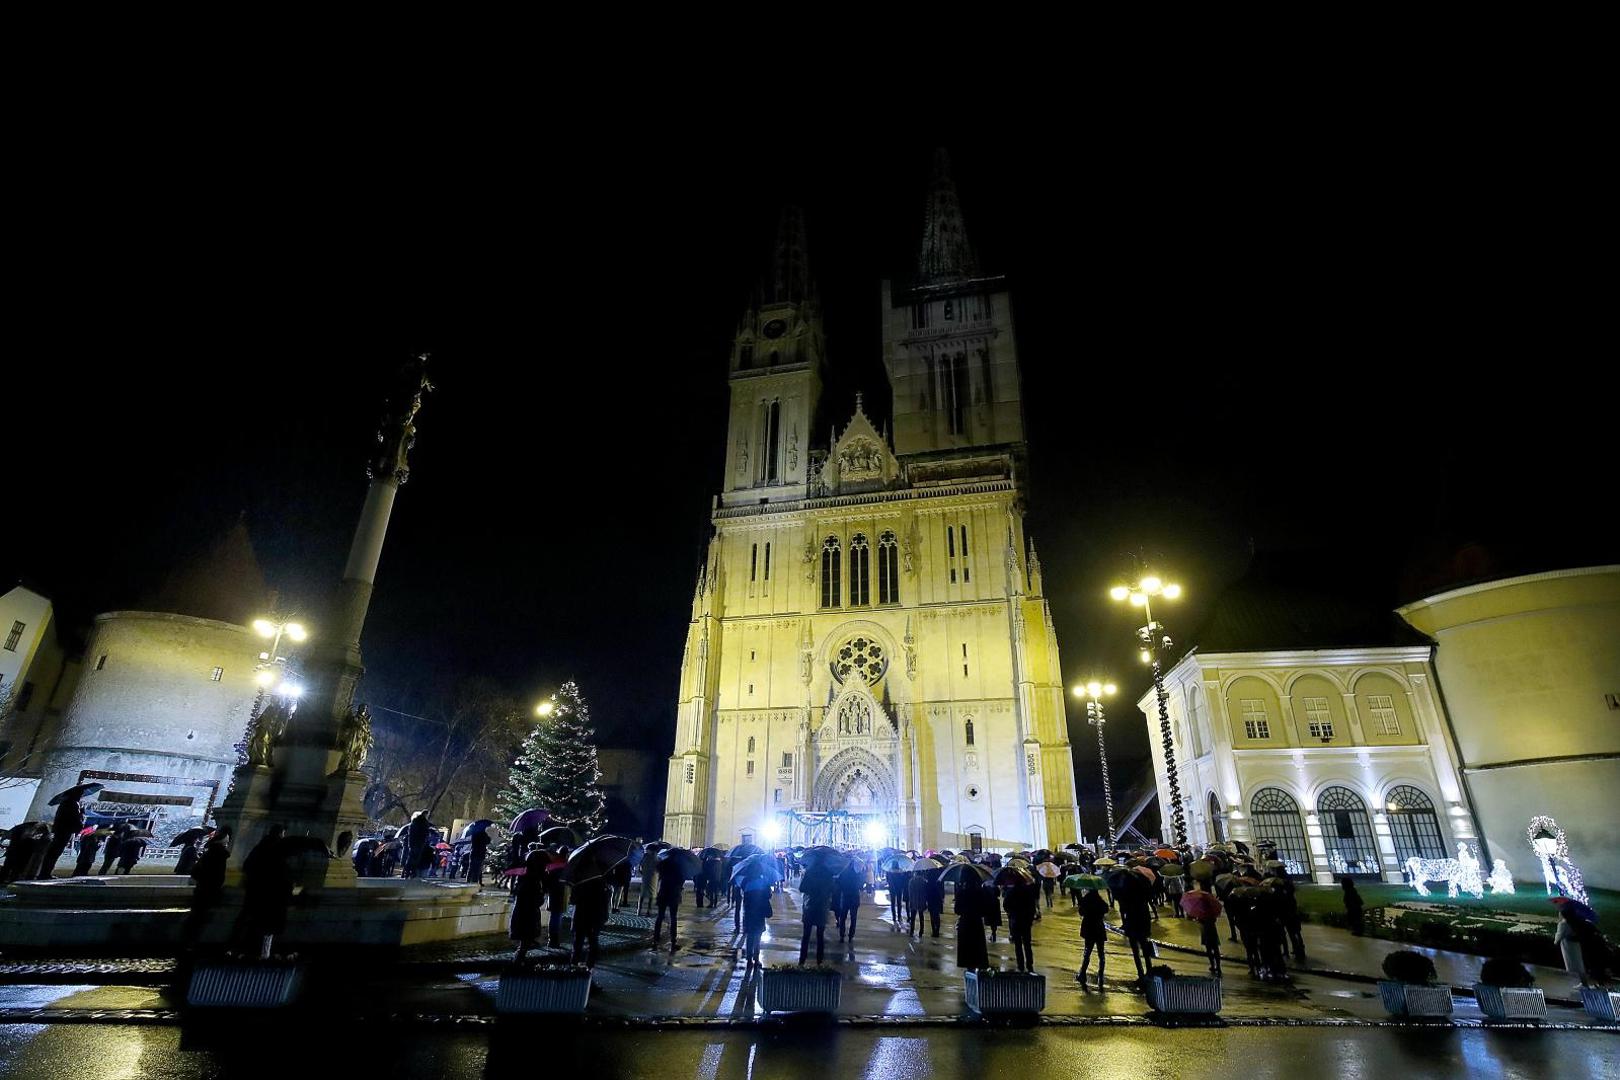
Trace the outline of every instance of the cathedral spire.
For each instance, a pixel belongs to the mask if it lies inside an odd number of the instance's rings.
[[[768,302],[777,303],[799,302],[813,297],[814,290],[809,275],[804,217],[802,209],[789,204],[783,208],[778,228],[772,276],[769,286]]]
[[[941,284],[977,276],[979,272],[977,260],[966,234],[957,189],[951,176],[948,154],[942,147],[935,151],[932,176],[928,194],[923,234],[918,263],[918,277],[922,284]]]

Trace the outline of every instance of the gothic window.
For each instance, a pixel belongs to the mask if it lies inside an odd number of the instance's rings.
[[[882,677],[887,667],[888,659],[881,645],[870,637],[862,635],[851,638],[843,643],[835,653],[831,665],[832,673],[840,684],[847,681],[851,675],[855,675],[868,685],[875,685]]]
[[[755,769],[755,762],[751,760],[746,761],[746,776],[751,777],[754,775]]]
[[[1209,792],[1207,808],[1210,835],[1217,842],[1224,842],[1225,838],[1221,817],[1220,805],[1214,792]]]
[[[1423,791],[1409,785],[1402,785],[1391,789],[1384,802],[1398,861],[1404,864],[1408,858],[1415,856],[1430,859],[1445,858],[1445,846],[1433,803]]]
[[[782,756],[782,768],[787,769],[792,768],[792,754],[789,752],[784,752]]]
[[[771,543],[767,542],[765,546],[764,565],[764,570],[763,577],[766,582],[770,581],[771,559]]]
[[[965,525],[961,525],[959,529],[960,537],[960,546],[962,558],[962,579],[965,584],[970,581],[970,568],[968,538],[967,530]]]
[[[25,623],[21,621],[15,621],[13,626],[7,637],[4,648],[10,651],[16,651],[20,638],[25,628]]]
[[[739,367],[746,369],[752,367],[753,357],[753,349],[751,345],[741,345],[739,355]]]
[[[1398,715],[1393,707],[1393,695],[1368,695],[1369,710],[1379,735],[1400,735],[1400,728]]]
[[[913,329],[926,329],[928,325],[928,308],[926,303],[917,303],[912,309],[912,325]]]
[[[965,721],[965,745],[970,747],[975,745],[974,723],[972,718],[968,717]]]
[[[857,533],[852,537],[850,555],[850,606],[869,606],[870,602],[870,553],[867,539],[864,534]]]
[[[966,642],[962,642],[963,671],[963,676],[968,677],[969,673],[969,669],[967,661],[968,657],[968,647]]]
[[[1304,707],[1307,718],[1309,737],[1329,740],[1333,738],[1334,731],[1327,699],[1323,697],[1304,697]]]
[[[756,581],[759,551],[757,542],[751,546],[750,569],[750,582]]]
[[[878,558],[879,568],[879,604],[892,604],[899,603],[898,584],[899,580],[898,561],[898,544],[893,531],[885,531],[880,537]]]
[[[752,755],[755,753],[756,744],[755,737],[749,736],[747,743],[747,754]]]
[[[780,449],[780,403],[776,400],[761,403],[761,443],[759,455],[760,469],[759,479],[764,482],[776,482],[779,477]]]
[[[947,524],[946,529],[948,556],[950,568],[950,582],[954,584],[957,580],[955,534],[954,528]]]
[[[965,353],[957,352],[953,357],[947,356],[949,377],[950,433],[958,435],[966,432],[966,413],[969,402],[970,387]]]
[[[1321,819],[1323,839],[1329,851],[1332,864],[1341,873],[1374,875],[1378,873],[1376,846],[1371,821],[1364,802],[1351,789],[1336,786],[1325,789],[1318,800],[1318,814]]]
[[[1241,699],[1240,703],[1246,739],[1269,739],[1269,722],[1264,703],[1262,699]]]
[[[773,804],[779,805],[781,801],[782,788],[775,788],[773,795]]]
[[[821,607],[826,608],[835,608],[841,605],[841,557],[840,544],[837,537],[829,536],[824,542],[822,553],[822,588]]]
[[[1285,792],[1276,788],[1265,788],[1255,793],[1251,801],[1251,831],[1256,841],[1269,841],[1275,845],[1279,859],[1298,867],[1297,871],[1290,867],[1288,872],[1296,876],[1305,874],[1310,863],[1309,850],[1303,823],[1297,802]]]
[[[981,369],[982,397],[985,402],[994,402],[993,381],[990,354],[988,347],[976,349]]]

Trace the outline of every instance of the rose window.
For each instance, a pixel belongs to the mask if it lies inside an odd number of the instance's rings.
[[[879,643],[868,636],[858,636],[848,640],[836,651],[831,665],[833,674],[840,683],[845,682],[853,675],[858,676],[866,685],[875,685],[885,673],[888,659]]]

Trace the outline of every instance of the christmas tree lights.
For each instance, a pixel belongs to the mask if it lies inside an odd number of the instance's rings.
[[[510,773],[509,782],[497,800],[497,810],[510,818],[531,807],[545,807],[554,822],[572,827],[584,840],[596,834],[603,827],[605,802],[588,708],[576,683],[570,680],[559,689],[550,709],[524,741]]]

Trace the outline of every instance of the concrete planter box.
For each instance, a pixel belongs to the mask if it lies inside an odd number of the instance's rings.
[[[1213,1015],[1219,1012],[1222,1004],[1222,987],[1220,978],[1197,976],[1151,976],[1146,983],[1146,997],[1152,1009],[1160,1013],[1175,1014]]]
[[[766,1012],[811,1012],[835,1014],[839,1006],[842,978],[838,971],[823,971],[811,969],[768,969],[763,972],[758,1001]]]
[[[501,1014],[582,1014],[587,1005],[591,983],[590,972],[569,970],[541,971],[507,971],[500,977],[496,999],[496,1011]]]
[[[1541,1021],[1546,1019],[1546,1008],[1544,992],[1537,988],[1511,987],[1499,987],[1477,982],[1473,988],[1479,1008],[1488,1018],[1496,1020],[1530,1020]]]
[[[296,964],[268,963],[203,963],[194,969],[188,986],[186,1000],[189,1006],[197,1008],[231,1008],[252,1009],[285,1007],[292,1003],[299,991],[302,979],[302,969]]]
[[[1381,999],[1386,1011],[1393,1016],[1432,1017],[1451,1017],[1453,1010],[1450,987],[1408,984],[1387,980],[1379,980],[1378,985]]]
[[[1039,1013],[1044,1009],[1046,996],[1046,979],[1044,975],[1023,973],[1001,973],[985,976],[971,970],[964,973],[965,987],[965,1003],[970,1010],[978,1015]]]
[[[1620,1022],[1620,993],[1603,988],[1580,987],[1579,992],[1583,1007],[1588,1014],[1595,1019],[1610,1023]]]

